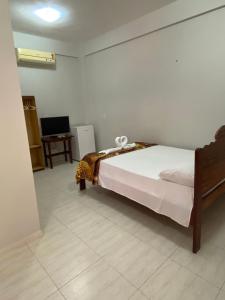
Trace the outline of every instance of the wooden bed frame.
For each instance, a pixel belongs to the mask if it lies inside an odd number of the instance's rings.
[[[225,124],[216,132],[215,137],[215,141],[201,148],[195,149],[195,169],[194,192],[194,200],[190,224],[193,228],[193,247],[192,249],[193,253],[197,253],[200,249],[201,243],[201,234],[202,214],[203,210],[212,205],[219,197],[225,193]],[[80,190],[84,190],[86,188],[86,184],[85,179],[81,179],[80,184]]]

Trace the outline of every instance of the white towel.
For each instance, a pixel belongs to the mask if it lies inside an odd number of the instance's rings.
[[[120,139],[121,143],[121,147],[125,147],[126,146],[128,142],[128,138],[125,136],[121,136],[121,141]]]
[[[117,147],[120,147],[121,145],[121,137],[116,137],[115,139],[115,143]]]
[[[111,148],[103,150],[102,150],[98,153],[103,154],[109,154],[116,151],[120,150],[124,148],[125,149],[130,149],[135,147],[137,145],[134,143],[130,143],[132,144],[128,144],[123,147],[119,147]]]
[[[115,142],[117,147],[125,147],[126,146],[128,142],[128,138],[125,136],[120,136],[122,137],[117,137],[115,138]]]
[[[103,150],[102,150],[98,153],[103,154],[110,154],[110,153],[123,149],[121,147],[117,147],[115,148],[111,148]]]
[[[124,149],[128,149],[133,148],[136,146],[136,143],[130,143],[132,144],[128,144],[123,147]]]

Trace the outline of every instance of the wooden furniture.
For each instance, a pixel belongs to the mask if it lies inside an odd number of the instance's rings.
[[[201,241],[201,232],[202,216],[203,210],[210,206],[221,196],[225,193],[225,124],[217,131],[215,137],[215,141],[201,148],[195,149],[195,167],[194,190],[194,201],[192,211],[190,224],[193,228],[193,245],[192,249],[193,253],[197,253],[200,249]],[[84,190],[86,187],[85,181],[83,178],[80,182],[80,190]]]
[[[42,170],[45,168],[44,164],[43,151],[42,147],[40,134],[38,120],[36,105],[34,96],[23,96],[22,98],[24,110],[26,125],[29,143],[30,148],[30,152],[32,164],[33,171],[37,171]]]
[[[194,194],[194,204],[192,212],[192,218],[191,223],[193,227],[193,252],[197,253],[200,248],[201,242],[201,233],[202,211],[213,204],[219,197],[225,193],[225,126],[223,126],[215,133],[215,141],[201,148],[196,149],[195,154],[195,171]]]
[[[71,164],[73,162],[72,157],[72,152],[71,143],[72,135],[67,135],[63,136],[52,136],[42,137],[42,140],[44,149],[45,163],[47,167],[48,165],[48,158],[50,162],[50,167],[53,168],[53,162],[52,157],[60,155],[64,155],[65,157],[65,161],[68,161],[67,155],[69,155],[70,160]],[[63,143],[63,147],[64,151],[53,153],[52,151],[51,144],[54,143]]]

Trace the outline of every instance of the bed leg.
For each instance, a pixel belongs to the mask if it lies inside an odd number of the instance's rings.
[[[86,188],[86,184],[85,179],[81,179],[80,182],[80,191],[87,189]]]
[[[198,207],[198,209],[196,209],[193,215],[193,253],[197,253],[200,249],[201,243],[201,211]]]

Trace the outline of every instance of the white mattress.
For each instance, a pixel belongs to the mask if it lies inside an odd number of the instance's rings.
[[[190,222],[191,213],[193,205],[194,188],[166,181],[159,178],[159,174],[162,170],[179,167],[185,163],[194,164],[194,151],[158,145],[148,148],[120,155],[101,161],[99,172],[99,184],[104,188],[111,190],[127,197],[153,210],[158,213],[169,217],[183,226],[188,227]]]

